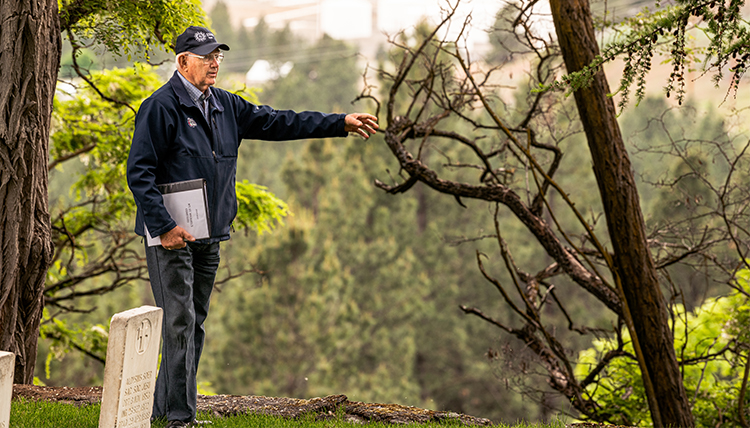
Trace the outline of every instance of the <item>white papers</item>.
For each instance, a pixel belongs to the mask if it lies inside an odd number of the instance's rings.
[[[205,180],[201,179],[185,181],[160,185],[158,187],[162,195],[165,208],[176,223],[197,239],[202,239],[210,237],[210,225],[209,221]],[[148,246],[162,245],[159,236],[152,237],[144,224]]]

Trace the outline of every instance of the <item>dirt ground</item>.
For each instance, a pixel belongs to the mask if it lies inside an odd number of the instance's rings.
[[[373,404],[351,401],[344,395],[334,395],[320,398],[304,399],[265,397],[261,396],[244,396],[222,395],[207,396],[199,395],[197,404],[198,412],[208,411],[217,416],[225,416],[253,412],[289,418],[294,418],[311,413],[322,419],[333,417],[342,407],[347,421],[364,423],[372,421],[397,424],[455,420],[469,426],[492,426],[491,420],[451,412],[435,411],[392,404]],[[48,387],[28,385],[14,385],[13,399],[24,398],[31,400],[41,400],[61,402],[82,406],[98,403],[101,399],[102,387],[69,388],[65,387]]]

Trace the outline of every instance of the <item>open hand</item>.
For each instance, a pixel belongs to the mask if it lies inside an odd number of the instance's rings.
[[[377,122],[377,117],[366,113],[353,113],[347,115],[345,118],[345,131],[356,133],[366,139],[368,139],[371,134],[375,134],[377,129],[379,128]]]

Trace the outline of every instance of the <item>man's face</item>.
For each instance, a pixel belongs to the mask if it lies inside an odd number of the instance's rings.
[[[193,84],[200,90],[204,92],[211,86],[215,84],[219,68],[219,62],[214,58],[220,51],[218,48],[205,57],[211,58],[211,62],[205,62],[204,59],[191,56],[195,54],[184,55],[184,59],[180,61],[180,70],[185,78]]]

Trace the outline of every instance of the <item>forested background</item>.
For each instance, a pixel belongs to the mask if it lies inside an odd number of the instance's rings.
[[[392,183],[400,167],[379,134],[367,141],[355,138],[277,143],[246,141],[242,143],[237,179],[262,185],[288,204],[290,214],[265,234],[240,228],[222,248],[223,266],[206,326],[207,340],[198,377],[202,393],[310,397],[345,393],[350,400],[391,403],[450,410],[507,422],[546,419],[572,412],[571,405],[548,388],[534,355],[523,344],[480,320],[465,315],[458,305],[479,306],[502,322],[511,322],[512,316],[477,266],[477,252],[485,254],[485,268],[494,276],[510,282],[495,238],[494,209],[485,203],[442,195],[418,184],[408,192],[394,196],[373,185],[375,180]],[[621,111],[620,123],[632,157],[647,223],[655,228],[686,212],[696,212],[711,195],[684,156],[672,156],[671,144],[686,147],[700,141],[739,143],[747,140],[747,109],[747,88],[736,97],[719,88],[714,95],[689,94],[681,106],[657,92]],[[99,261],[104,247],[95,246],[61,255],[48,276],[47,300],[36,374],[39,383],[57,386],[101,385],[103,373],[102,351],[111,314],[153,302],[142,266],[142,242],[129,236],[134,218],[108,217],[106,228],[120,231],[123,253],[107,256],[132,260],[133,273],[102,271],[73,288],[74,300],[56,287]],[[273,30],[260,23],[252,33],[232,27],[226,7],[219,2],[209,15],[218,40],[230,45],[216,86],[241,91],[248,58],[296,49],[301,57],[287,76],[244,92],[252,100],[281,109],[374,113],[377,105],[365,98],[353,103],[362,90],[363,67],[353,46],[326,37],[312,44],[296,38],[290,30]],[[97,113],[105,110],[92,92],[85,102],[64,93],[83,93],[72,67],[84,67],[93,72],[129,66],[136,59],[83,49],[73,65],[68,44],[64,48],[59,90],[53,115],[52,160],[71,139],[71,116],[89,126],[90,138],[111,139],[110,156],[127,151],[127,142],[113,124],[127,128],[127,120],[96,121]],[[598,231],[606,228],[584,136],[574,117],[572,97],[559,96],[546,118],[557,144],[566,150],[556,178]],[[95,169],[84,154],[53,164],[50,173],[50,207],[55,229],[66,237],[76,227],[61,220],[79,204],[85,184],[123,175],[120,167],[106,168],[106,156]],[[566,297],[565,311],[549,309],[545,314],[569,348],[581,353],[581,361],[603,344],[567,328],[570,324],[585,325],[606,331],[619,321],[600,308],[591,295],[561,280],[556,290]],[[665,293],[689,312],[732,291],[696,264],[666,267]],[[172,74],[172,58],[165,54],[159,67],[112,71],[97,82],[136,104]],[[512,244],[514,261],[534,272],[551,263],[515,217],[500,210],[497,218],[503,239]],[[507,63],[518,45],[498,30],[487,64]],[[512,78],[511,99],[505,106],[526,103],[532,86],[521,71]],[[721,177],[729,167],[709,152],[695,150],[701,170]],[[437,163],[462,159],[460,153],[426,149],[422,156]],[[392,70],[399,58],[386,44],[375,67]],[[111,204],[128,205],[126,192],[115,198],[93,200],[105,213]],[[409,45],[430,31],[425,25],[398,41]],[[471,123],[455,122],[456,132],[472,133]],[[384,88],[376,72],[367,83]],[[507,28],[507,21],[499,15],[497,29]],[[735,375],[744,367],[739,363],[728,370]],[[86,233],[101,231],[101,223]],[[562,215],[560,222],[575,221]]]

